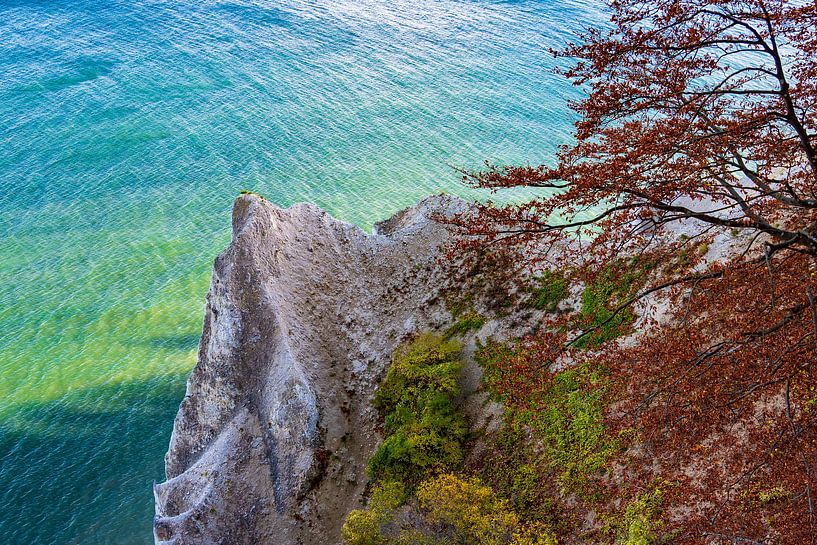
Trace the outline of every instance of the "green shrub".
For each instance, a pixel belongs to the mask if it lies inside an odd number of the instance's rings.
[[[523,426],[513,420],[510,414],[506,414],[505,423],[496,433],[488,444],[491,450],[486,454],[485,462],[479,469],[479,477],[494,490],[499,497],[507,499],[521,520],[546,524],[553,529],[565,529],[565,520],[555,496],[553,472],[546,458],[534,447]]]
[[[406,493],[405,487],[400,482],[388,481],[379,484],[373,489],[369,503],[368,508],[364,510],[354,510],[349,513],[342,527],[341,532],[344,542],[348,545],[384,545],[390,542],[382,535],[381,526],[387,524],[392,520],[394,512],[405,501]]]
[[[448,328],[445,333],[445,338],[451,338],[459,335],[463,335],[472,330],[479,330],[486,323],[486,318],[472,309],[462,313],[455,323]]]
[[[519,527],[519,519],[509,508],[506,502],[497,498],[492,489],[476,479],[463,479],[451,474],[444,474],[424,482],[418,487],[417,496],[421,507],[426,511],[429,518],[433,523],[449,525],[454,529],[458,542],[476,545],[491,545],[509,542],[512,532]]]
[[[467,432],[465,421],[455,407],[454,402],[459,393],[457,379],[461,368],[459,343],[424,333],[408,345],[402,346],[395,351],[392,365],[375,395],[375,404],[383,417],[387,435],[369,462],[369,474],[376,480],[394,480],[414,485],[430,471],[453,469],[461,463],[463,457],[462,444]]]
[[[353,510],[348,515],[341,529],[342,538],[347,545],[385,545],[387,541],[380,531],[380,519],[378,513],[370,510]]]
[[[663,501],[663,492],[661,486],[640,495],[626,506],[621,526],[622,530],[618,539],[618,545],[654,545],[661,542],[657,533],[663,524],[659,518]]]
[[[559,471],[558,482],[564,492],[573,492],[587,496],[592,488],[589,482],[590,478],[601,470],[620,447],[618,440],[607,433],[604,421],[605,394],[604,371],[586,363],[560,372],[554,375],[552,382],[542,393],[537,402],[535,423],[543,434],[546,444],[547,454],[553,466]]]
[[[517,366],[508,365],[525,355],[520,350],[490,340],[476,352],[477,362],[483,367],[483,382],[492,399],[506,404],[508,419],[500,438],[506,435],[517,437],[518,442],[524,441],[519,430],[526,426],[544,443],[546,456],[550,464],[558,473],[557,483],[563,492],[587,496],[593,488],[590,484],[591,477],[600,471],[621,447],[623,437],[613,437],[607,431],[604,420],[604,409],[609,401],[606,371],[602,367],[587,363],[563,370],[554,374],[547,380],[547,371],[542,371],[541,383],[526,390],[518,388],[507,391],[508,372],[517,372]],[[525,476],[519,475],[516,482],[518,488],[525,480]],[[514,398],[516,390],[525,390],[523,395]],[[525,464],[525,460],[515,460],[514,465]],[[509,490],[516,498],[520,491]]]
[[[748,486],[740,491],[738,498],[745,503],[748,508],[755,508],[760,507],[790,499],[793,495],[792,492],[780,486],[770,487],[764,486],[758,483]]]
[[[616,307],[622,303],[636,291],[643,283],[649,266],[633,262],[621,268],[609,266],[600,271],[593,281],[587,284],[581,296],[581,307],[577,317],[577,324],[581,329],[598,328],[575,343],[577,348],[589,348],[596,347],[627,332],[636,317],[630,308],[623,309],[613,316]]]
[[[544,271],[539,277],[535,279],[535,287],[531,289],[532,294],[529,303],[530,306],[539,310],[554,312],[558,307],[559,303],[567,297],[568,293],[568,281],[560,274],[550,271]]]
[[[457,381],[462,364],[460,360],[460,344],[453,340],[445,340],[428,332],[420,335],[411,342],[399,346],[394,352],[391,365],[384,380],[380,383],[374,397],[374,403],[381,415],[385,417],[396,410],[399,404],[410,405],[420,392],[437,391],[456,396],[459,391]]]
[[[375,486],[371,494],[370,507],[383,514],[389,515],[404,503],[407,493],[406,489],[402,482],[396,481],[384,481]]]
[[[453,530],[458,543],[473,545],[555,545],[556,540],[549,528],[542,524],[525,525],[505,500],[498,498],[492,489],[475,478],[463,478],[450,474],[443,474],[423,482],[418,488],[417,497],[420,505],[426,512],[429,519],[434,523],[449,525]]]
[[[509,364],[522,354],[520,347],[510,347],[505,344],[497,342],[489,338],[484,345],[477,340],[477,349],[475,353],[475,359],[483,370],[482,382],[492,400],[505,404],[507,408],[515,403],[513,398],[516,392],[512,389],[508,389],[508,379],[514,378],[516,381],[522,377],[517,366]]]
[[[367,509],[351,511],[344,524],[342,534],[347,545],[373,545],[430,543],[425,536],[412,531],[402,531],[396,540],[384,537],[382,527],[392,521],[395,510],[404,503],[410,490],[431,471],[451,470],[461,463],[463,456],[462,445],[467,429],[464,419],[455,409],[454,401],[460,393],[457,381],[461,368],[460,343],[427,333],[399,347],[394,352],[391,366],[375,394],[374,403],[383,418],[386,437],[369,461],[368,469],[375,486]]]
[[[540,502],[539,488],[541,487],[539,473],[533,465],[525,463],[516,466],[510,476],[510,491],[515,505],[519,505],[524,511],[529,511]]]

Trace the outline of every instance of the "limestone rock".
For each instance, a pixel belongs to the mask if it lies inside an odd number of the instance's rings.
[[[365,463],[379,442],[376,417],[370,401],[376,385],[388,366],[392,350],[406,335],[445,321],[446,311],[438,294],[446,274],[439,262],[441,244],[448,236],[446,228],[433,220],[434,214],[452,214],[466,205],[450,197],[432,197],[377,226],[372,235],[333,218],[313,205],[297,205],[284,210],[255,195],[241,195],[233,204],[232,243],[214,262],[197,364],[191,375],[175,423],[166,462],[167,481],[154,487],[156,510],[154,533],[156,543],[179,545],[311,545],[339,543],[343,517],[351,509],[362,505],[365,488]]]

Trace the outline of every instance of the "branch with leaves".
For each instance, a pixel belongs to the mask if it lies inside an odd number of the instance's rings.
[[[561,146],[555,165],[513,166],[487,164],[482,171],[461,171],[465,184],[495,190],[523,186],[541,191],[541,196],[521,204],[497,206],[489,202],[453,221],[465,234],[463,248],[483,245],[528,261],[529,270],[543,265],[530,249],[560,247],[560,252],[548,253],[547,263],[572,282],[585,286],[612,270],[624,273],[627,263],[651,264],[645,281],[635,290],[608,303],[605,318],[585,325],[563,314],[547,318],[548,342],[539,342],[535,352],[541,366],[566,357],[575,361],[591,357],[605,361],[627,394],[618,417],[622,427],[637,427],[668,478],[684,483],[674,500],[696,515],[675,522],[684,543],[710,543],[714,536],[741,536],[757,542],[816,543],[813,491],[817,483],[811,460],[817,459],[817,381],[812,364],[817,357],[817,55],[817,3],[776,0],[612,0],[611,30],[589,30],[579,42],[555,53],[574,60],[564,75],[587,92],[584,99],[571,105],[579,115],[573,144]],[[662,321],[643,316],[634,342],[609,341],[587,352],[584,341],[635,308],[660,298],[669,308]],[[711,456],[712,463],[695,479],[688,478],[697,456]],[[750,499],[766,488],[781,491],[773,502]],[[721,248],[716,258],[706,256],[709,243]]]

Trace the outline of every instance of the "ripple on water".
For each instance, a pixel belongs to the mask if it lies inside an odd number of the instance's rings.
[[[212,258],[229,242],[229,208],[234,194],[247,187],[282,205],[311,200],[343,219],[365,227],[428,194],[445,190],[467,195],[448,164],[477,166],[484,160],[537,163],[548,160],[570,133],[570,116],[564,102],[577,92],[552,73],[554,62],[545,49],[564,43],[579,25],[600,20],[595,1],[320,0],[240,0],[97,2],[89,0],[8,0],[0,4],[0,403],[0,535],[9,543],[112,545],[151,543],[152,482],[162,478],[162,460],[187,374],[193,364]]]

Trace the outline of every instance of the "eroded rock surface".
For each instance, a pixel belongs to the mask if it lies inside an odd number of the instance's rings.
[[[441,243],[447,239],[447,230],[431,218],[437,213],[450,214],[462,209],[464,203],[447,197],[432,197],[377,226],[373,235],[332,218],[314,205],[297,205],[284,210],[255,195],[243,195],[234,202],[231,245],[215,260],[198,357],[177,416],[166,461],[167,482],[155,486],[156,514],[153,527],[157,544],[310,545],[339,543],[343,516],[359,504],[365,490],[365,463],[378,442],[376,414],[370,402],[375,386],[389,364],[391,351],[407,334],[443,324],[449,317],[439,293],[447,273],[438,261]]]

